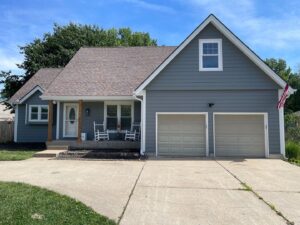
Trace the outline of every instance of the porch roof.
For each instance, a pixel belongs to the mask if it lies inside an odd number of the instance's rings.
[[[44,99],[54,99],[58,96],[73,96],[79,98],[83,96],[132,96],[135,89],[151,72],[163,62],[165,58],[171,54],[175,47],[111,47],[87,48],[85,47],[80,49],[44,93],[42,97]]]

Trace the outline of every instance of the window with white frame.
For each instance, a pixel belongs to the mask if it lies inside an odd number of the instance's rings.
[[[48,106],[46,105],[29,105],[29,121],[32,122],[47,122],[48,120]]]
[[[131,128],[131,124],[133,123],[133,102],[123,102],[119,101],[119,102],[110,101],[106,101],[105,104],[105,115],[104,113],[105,119],[104,117],[105,125],[106,129],[110,131],[111,132],[119,130],[123,131],[132,129]]]
[[[108,130],[117,130],[118,122],[118,115],[117,110],[118,112],[118,106],[116,105],[107,105],[107,114],[106,125]]]
[[[200,71],[222,71],[223,69],[222,48],[222,39],[200,39],[199,42],[199,67]]]
[[[132,120],[131,113],[131,105],[121,105],[121,129],[124,130],[130,130],[131,128],[131,122],[132,124],[131,118]]]

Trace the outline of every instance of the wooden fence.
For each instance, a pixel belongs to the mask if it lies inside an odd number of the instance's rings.
[[[0,143],[3,143],[12,142],[14,137],[14,121],[0,121]]]

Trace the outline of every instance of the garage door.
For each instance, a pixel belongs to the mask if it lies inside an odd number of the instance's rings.
[[[264,115],[215,115],[215,152],[216,156],[229,156],[259,157],[265,157],[265,142]]]
[[[157,151],[158,155],[163,156],[206,156],[206,128],[205,115],[169,115],[164,114],[162,115],[158,115],[157,120]]]

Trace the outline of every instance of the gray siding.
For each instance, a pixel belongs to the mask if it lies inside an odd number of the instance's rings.
[[[134,106],[134,122],[141,122],[141,105],[140,101],[135,101]]]
[[[255,89],[275,89],[279,86],[261,70],[246,56],[211,24],[210,23],[202,32],[196,36],[182,52],[174,58],[172,62],[147,86],[146,90],[212,90]],[[199,38],[221,38],[223,47],[223,71],[211,71],[209,72],[199,71]]]
[[[40,99],[41,92],[37,91],[37,92],[24,102],[24,104],[20,104],[18,107],[18,117],[17,142],[45,142],[47,139],[48,127],[48,123],[43,122],[41,123],[33,122],[29,122],[27,117],[27,120],[25,115],[29,116],[29,105],[48,105],[48,102]],[[56,117],[54,114],[53,121],[53,132],[52,134],[54,139],[55,137],[56,133]],[[27,105],[27,114],[26,111],[26,103]],[[54,110],[56,110],[56,106],[54,106]]]
[[[277,90],[258,90],[254,91],[248,90],[241,91],[240,89],[235,91],[147,91],[146,100],[146,105],[147,109],[146,116],[146,154],[153,154],[155,151],[155,142],[156,144],[155,135],[155,120],[156,112],[208,112],[209,116],[208,120],[209,126],[209,149],[210,153],[213,153],[213,112],[268,112],[269,133],[270,153],[276,154],[280,154],[279,123],[279,115],[276,107],[277,99]],[[208,107],[208,103],[214,103],[215,105],[211,108]]]
[[[83,121],[83,132],[87,133],[87,138],[88,140],[92,140],[94,138],[93,123],[95,121],[98,123],[103,123],[104,115],[104,102],[85,102],[83,105],[83,114],[84,112]],[[89,108],[90,110],[90,115],[88,116],[86,115],[85,110]]]

